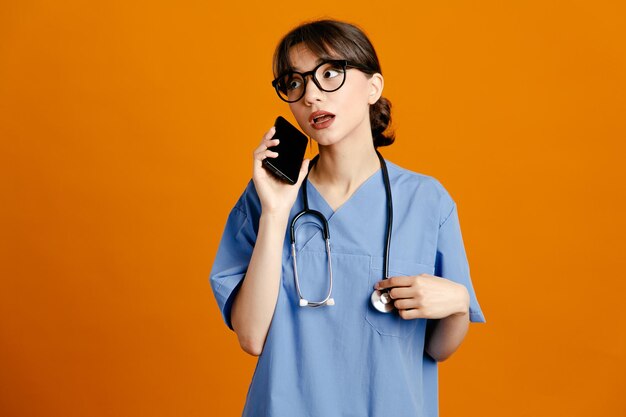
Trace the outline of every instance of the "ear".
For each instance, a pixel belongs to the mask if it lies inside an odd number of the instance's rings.
[[[369,92],[368,103],[371,105],[375,104],[381,96],[384,86],[384,80],[383,76],[379,73],[375,73],[370,77],[369,82]]]

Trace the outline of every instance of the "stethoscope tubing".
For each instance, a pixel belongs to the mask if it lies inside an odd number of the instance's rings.
[[[302,184],[303,200],[303,210],[295,215],[290,224],[290,231],[291,247],[293,262],[294,276],[297,290],[300,301],[300,306],[318,307],[324,305],[334,305],[334,301],[331,297],[332,293],[333,281],[331,256],[330,245],[330,231],[327,219],[320,211],[309,209],[308,198],[307,181],[310,171],[320,158],[318,154],[311,162],[309,166],[309,170]],[[296,245],[296,230],[295,226],[298,220],[306,215],[312,215],[320,221],[326,248],[328,262],[329,278],[329,290],[324,300],[315,302],[306,300],[303,296],[300,288],[297,264]],[[390,249],[392,237],[393,219],[393,207],[390,181],[386,163],[381,154],[376,149],[376,153],[380,162],[386,196],[387,210],[387,219],[385,242],[383,272],[383,279],[389,279],[389,269]],[[392,310],[391,300],[386,291],[381,291],[377,290],[372,293],[372,303],[376,309],[382,312],[388,312]]]
[[[387,166],[381,154],[377,150],[376,152],[381,164],[381,168],[385,187],[387,206],[387,230],[384,255],[384,264],[383,275],[384,279],[389,278],[389,258],[391,242],[393,222],[393,206],[391,188]]]

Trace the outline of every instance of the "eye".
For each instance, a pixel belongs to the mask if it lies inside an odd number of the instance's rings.
[[[300,82],[302,81],[295,79],[291,79],[287,85],[287,89],[290,90],[294,90],[300,87],[302,83]]]
[[[327,62],[319,68],[317,72],[317,76],[319,80],[329,80],[343,75],[345,71],[344,70],[343,66],[333,62]]]
[[[342,73],[342,69],[340,68],[335,68],[329,67],[331,68],[326,68],[323,72],[323,78],[328,79],[336,77]]]
[[[283,83],[284,87],[286,91],[291,91],[299,89],[302,86],[303,82],[301,77],[295,74],[290,74],[285,77]]]

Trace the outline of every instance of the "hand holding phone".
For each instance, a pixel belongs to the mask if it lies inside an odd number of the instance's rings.
[[[288,183],[293,185],[297,182],[302,162],[303,161],[308,139],[303,133],[281,116],[278,116],[275,122],[275,133],[272,139],[280,139],[279,145],[268,148],[271,151],[279,153],[276,158],[265,158],[262,163],[263,167],[273,174],[277,178]]]

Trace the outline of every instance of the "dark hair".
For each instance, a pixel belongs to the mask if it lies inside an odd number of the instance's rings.
[[[274,77],[292,69],[289,54],[290,49],[297,45],[302,44],[321,59],[335,59],[339,57],[359,66],[359,70],[367,74],[382,73],[377,55],[371,42],[362,30],[355,25],[335,20],[319,20],[302,24],[285,35],[276,48],[273,59],[273,67]],[[385,132],[391,122],[391,103],[385,98],[381,96],[377,102],[370,106],[370,122],[375,147],[391,145],[395,139],[394,132]]]

